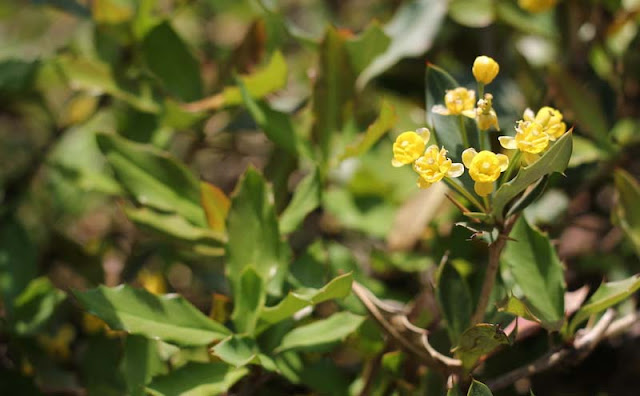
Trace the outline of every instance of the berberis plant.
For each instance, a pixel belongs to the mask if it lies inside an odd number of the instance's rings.
[[[632,295],[639,289],[640,219],[637,151],[640,140],[640,58],[637,53],[639,1],[472,0],[334,1],[93,0],[20,2],[1,6],[0,41],[0,91],[0,395],[52,394],[59,395],[403,395],[618,394],[627,382],[639,379],[614,365],[631,366],[638,312]]]

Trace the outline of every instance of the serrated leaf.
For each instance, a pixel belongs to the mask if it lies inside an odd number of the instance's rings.
[[[468,370],[474,367],[478,360],[483,356],[491,352],[500,346],[509,344],[508,338],[498,325],[480,323],[466,330],[460,337],[459,343],[452,350],[457,358],[461,360],[464,368]]]
[[[557,331],[562,327],[564,320],[564,294],[565,288],[562,265],[548,237],[530,226],[524,217],[520,217],[516,223],[510,235],[513,240],[508,241],[501,258],[504,263],[508,266],[515,281],[522,291],[524,297],[523,301],[528,308],[540,321],[544,328],[553,331]]]
[[[542,177],[555,172],[560,173],[564,172],[568,165],[572,151],[572,133],[568,132],[555,142],[556,143],[534,163],[521,169],[515,178],[508,182],[501,185],[494,195],[492,202],[492,214],[499,220],[503,219],[506,206],[519,194]]]
[[[242,333],[253,334],[260,313],[265,303],[266,295],[264,280],[256,271],[252,266],[246,266],[241,274],[239,281],[235,286],[233,291],[234,297],[234,309],[232,315],[232,319],[236,327],[237,332]]]
[[[201,97],[203,84],[200,75],[200,64],[182,39],[167,20],[157,25],[146,34],[141,46],[140,53],[145,62],[147,67],[162,83],[171,94],[184,101],[194,100]]]
[[[627,279],[613,282],[603,283],[582,307],[578,311],[571,321],[569,329],[569,334],[573,334],[578,326],[592,315],[599,313],[619,303],[633,295],[640,287],[640,275],[635,275]]]
[[[209,228],[214,231],[225,232],[226,230],[226,219],[230,206],[230,200],[221,189],[209,183],[202,181],[200,184],[202,208],[203,207]]]
[[[343,154],[339,158],[339,162],[347,158],[360,156],[366,153],[384,134],[394,126],[397,120],[397,116],[393,107],[388,101],[383,101],[380,108],[380,113],[377,119],[368,127],[366,132],[355,143],[348,145],[345,149]]]
[[[636,180],[627,172],[618,168],[614,174],[615,185],[618,196],[614,209],[614,219],[622,229],[627,237],[632,242],[637,254],[640,258],[640,208],[637,206],[640,201],[640,186]]]
[[[151,395],[158,396],[198,396],[223,394],[249,372],[246,368],[234,368],[222,362],[206,363],[194,362],[190,362],[167,375],[154,377],[153,381],[147,386],[147,390]]]
[[[274,208],[272,194],[263,177],[258,171],[250,167],[239,181],[231,200],[231,206],[227,219],[227,229],[229,240],[226,252],[227,261],[226,272],[234,291],[240,288],[240,277],[246,267],[252,266],[257,273],[265,282],[267,293],[280,296],[282,283],[287,272],[289,256],[288,245],[281,241],[277,218]]]
[[[319,170],[316,168],[311,172],[299,183],[289,204],[280,217],[280,229],[283,234],[288,234],[296,230],[308,214],[320,205],[321,199],[322,189]]]
[[[384,32],[392,39],[386,51],[376,58],[361,74],[358,78],[357,84],[359,88],[363,88],[371,79],[390,68],[401,59],[407,57],[415,57],[421,55],[430,48],[446,15],[447,9],[447,0],[412,0],[403,4],[389,22],[384,27]]]
[[[474,380],[473,380],[471,385],[468,391],[467,396],[493,396],[492,392],[490,390],[486,385],[481,383],[481,382]]]
[[[358,36],[347,40],[346,47],[354,71],[356,75],[360,74],[372,61],[386,50],[390,44],[391,40],[385,33],[378,23],[374,21]]]
[[[181,296],[173,295],[157,296],[142,289],[136,289],[126,285],[122,285],[114,288],[110,288],[103,286],[83,292],[75,290],[74,294],[86,310],[104,320],[113,329],[126,331],[133,334],[138,334],[183,346],[206,345],[214,341],[220,340],[230,335],[230,331],[222,325],[210,319]]]
[[[280,353],[287,351],[301,349],[322,349],[344,339],[359,328],[364,321],[366,317],[355,315],[349,312],[340,312],[332,315],[331,317],[314,322],[310,324],[295,328],[284,336],[280,344],[273,352]]]
[[[285,319],[290,317],[302,308],[313,305],[332,299],[346,297],[350,292],[353,279],[352,272],[336,277],[320,289],[303,289],[291,292],[281,301],[275,306],[264,308],[259,319],[269,324],[274,324]]]
[[[184,217],[194,224],[202,227],[206,226],[206,220],[200,202],[200,185],[196,177],[182,164],[168,154],[149,145],[138,144],[113,134],[105,134],[101,133],[96,135],[99,147],[114,170],[118,179],[126,190],[141,204],[171,213],[175,213]]]
[[[471,296],[468,286],[465,281],[454,267],[447,261],[442,264],[438,271],[437,277],[436,296],[440,310],[447,323],[447,331],[452,345],[457,345],[459,341],[460,336],[469,326],[473,308]]]

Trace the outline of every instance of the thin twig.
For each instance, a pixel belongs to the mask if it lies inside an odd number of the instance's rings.
[[[504,388],[510,385],[519,379],[533,375],[547,370],[554,367],[563,361],[567,361],[571,358],[572,363],[576,363],[585,358],[602,340],[613,337],[623,332],[636,322],[639,314],[637,312],[614,321],[615,311],[610,309],[602,317],[594,327],[581,335],[577,336],[573,344],[554,351],[549,352],[531,363],[516,369],[487,383],[491,390],[496,391]]]

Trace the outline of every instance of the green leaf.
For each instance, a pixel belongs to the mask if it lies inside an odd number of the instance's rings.
[[[521,169],[515,178],[508,182],[501,185],[495,194],[492,203],[492,214],[499,220],[503,219],[505,208],[514,198],[528,187],[544,176],[556,172],[560,173],[564,172],[568,165],[572,151],[572,133],[569,132],[564,135],[553,144],[550,149],[543,154],[537,161],[530,165]]]
[[[499,325],[480,323],[468,329],[461,335],[459,343],[452,351],[456,354],[454,355],[461,360],[464,368],[468,370],[474,367],[480,358],[496,349],[501,345],[509,345],[509,340],[505,333],[501,330]]]
[[[359,35],[346,41],[346,47],[352,67],[356,75],[360,74],[372,61],[386,50],[390,44],[391,40],[385,33],[378,23],[374,21]]]
[[[556,331],[560,329],[564,321],[564,294],[565,288],[562,265],[548,237],[530,226],[524,217],[520,217],[516,223],[510,235],[513,240],[508,241],[502,256],[502,261],[508,266],[515,281],[522,291],[524,297],[523,301],[529,310],[540,320],[542,325],[549,330]]]
[[[601,159],[606,158],[606,154],[601,149],[601,148],[590,140],[579,136],[573,136],[573,150],[569,164],[569,168],[577,167],[584,164],[596,162]]]
[[[522,318],[539,323],[541,323],[540,319],[535,316],[523,301],[513,296],[509,296],[504,300],[498,303],[498,310],[501,312],[507,312]]]
[[[457,384],[454,384],[452,388],[448,389],[447,394],[446,396],[461,396],[461,394],[459,388]]]
[[[224,243],[227,241],[225,235],[207,228],[203,228],[195,226],[179,215],[162,213],[146,208],[137,208],[125,206],[124,210],[128,218],[140,228],[154,232],[162,236],[179,245],[183,245],[188,248],[192,249],[194,253],[206,256],[220,256],[224,254]]]
[[[357,86],[363,88],[371,79],[385,71],[395,64],[401,59],[407,57],[415,57],[421,55],[430,48],[447,13],[447,3],[439,0],[412,0],[403,3],[391,20],[384,28],[385,33],[391,38],[391,42],[386,51],[375,59],[361,74],[358,79]]]
[[[534,14],[527,12],[516,5],[516,3],[509,0],[502,0],[497,2],[496,7],[497,16],[499,20],[526,34],[540,36],[550,39],[556,38],[558,34],[554,18],[552,13],[544,13]]]
[[[227,226],[229,241],[226,252],[227,261],[226,272],[234,291],[240,289],[240,278],[245,268],[251,266],[264,281],[268,293],[274,295],[280,295],[282,283],[287,272],[289,256],[288,246],[281,241],[276,215],[272,202],[272,194],[263,177],[258,171],[250,167],[240,180],[232,197],[231,207],[227,219]]]
[[[113,134],[101,134],[97,135],[98,145],[115,172],[117,177],[123,186],[140,204],[164,211],[178,214],[184,217],[194,224],[202,227],[207,226],[203,210],[200,203],[200,186],[196,177],[183,165],[168,154],[151,146],[132,142]]]
[[[460,336],[469,326],[473,308],[471,296],[469,289],[465,281],[454,267],[447,261],[442,264],[438,270],[436,281],[436,296],[440,310],[447,323],[447,330],[452,345],[457,345],[459,341]]]
[[[302,308],[313,305],[332,299],[343,298],[350,294],[353,278],[351,272],[337,277],[320,289],[303,289],[291,292],[279,303],[272,307],[268,307],[264,308],[260,316],[260,320],[270,324],[274,324],[285,319],[290,317]]]
[[[234,310],[232,314],[232,319],[238,332],[243,333],[253,334],[260,312],[265,304],[266,294],[264,280],[251,265],[244,268],[240,277],[239,282],[233,291],[234,301]]]
[[[493,5],[493,0],[452,0],[449,6],[449,16],[458,23],[464,26],[476,28],[486,27],[493,23],[495,19],[495,8]]]
[[[636,253],[640,258],[640,208],[637,206],[640,201],[640,185],[630,174],[623,170],[617,169],[614,174],[615,185],[618,195],[618,199],[614,209],[614,220],[622,229],[627,237],[632,243],[636,251]]]
[[[328,318],[314,322],[310,324],[295,328],[284,336],[279,346],[275,349],[274,353],[280,353],[285,351],[301,349],[323,349],[327,346],[343,340],[349,335],[358,329],[364,321],[366,317],[355,315],[349,312],[341,312],[334,314]]]
[[[79,301],[88,311],[104,320],[112,329],[123,330],[133,334],[140,334],[150,338],[158,339],[179,345],[187,346],[206,345],[210,343],[227,337],[230,333],[226,327],[210,319],[182,297],[174,295],[157,296],[142,289],[136,289],[126,285],[122,285],[114,288],[108,288],[103,286],[83,292],[79,291],[73,292]]]
[[[349,145],[345,148],[344,153],[339,158],[340,161],[350,157],[356,157],[364,154],[389,130],[397,123],[397,116],[393,107],[388,101],[383,101],[380,109],[380,113],[377,119],[368,127],[366,132],[361,136],[357,142]]]
[[[69,55],[61,55],[56,58],[56,64],[65,76],[73,89],[88,91],[95,95],[97,93],[106,93],[124,101],[141,111],[154,112],[159,111],[159,106],[149,97],[144,97],[137,92],[123,88],[118,83],[110,67],[105,63],[85,57],[73,57]]]
[[[250,75],[242,76],[239,79],[251,98],[256,99],[262,98],[269,94],[279,90],[286,85],[288,72],[287,65],[283,56],[279,51],[275,51],[266,65]],[[244,101],[246,103],[240,87],[226,87],[222,93],[224,104],[228,106],[240,104]]]
[[[599,313],[619,303],[633,295],[640,287],[640,275],[635,275],[627,279],[620,281],[610,282],[601,284],[594,294],[589,299],[578,311],[570,323],[569,334],[573,334],[578,326],[592,315]]]
[[[258,347],[254,339],[244,336],[233,335],[223,340],[212,348],[213,353],[223,361],[237,367],[245,366],[257,359],[259,352]]]
[[[130,396],[144,396],[145,387],[151,380],[153,376],[167,373],[167,368],[161,358],[158,347],[158,341],[154,340],[138,335],[129,335],[125,338],[124,347],[124,355],[122,361],[121,371],[125,379]]]
[[[222,394],[248,373],[247,368],[234,368],[224,363],[219,362],[211,363],[190,362],[165,376],[156,376],[146,389],[154,396],[201,396]]]
[[[226,219],[230,205],[230,200],[221,189],[209,183],[202,181],[200,184],[202,206],[204,210],[209,228],[214,231],[226,232]]]
[[[32,279],[36,277],[37,273],[37,250],[27,232],[22,225],[17,220],[12,217],[6,217],[2,219],[3,223],[0,229],[0,295],[2,298],[4,307],[10,319],[14,309],[15,299],[27,286]]]
[[[468,392],[467,396],[491,396],[493,395],[489,388],[484,384],[475,380],[473,380],[473,381],[468,391]]]
[[[311,172],[299,183],[289,204],[280,217],[280,229],[283,234],[288,234],[296,230],[308,214],[319,206],[321,201],[322,188],[321,183],[319,170],[316,168]]]
[[[348,103],[352,100],[355,76],[349,61],[349,55],[345,45],[346,35],[330,26],[320,47],[320,62],[317,79],[313,91],[313,112],[315,119],[312,132],[313,139],[319,146],[324,159],[328,159],[330,154],[334,135],[342,129],[345,118],[345,113],[348,109]]]
[[[169,22],[165,21],[157,25],[147,33],[142,43],[141,54],[149,70],[161,81],[168,92],[184,101],[191,101],[201,97],[203,84],[200,75],[200,66],[198,61],[181,38],[177,34]]]
[[[54,287],[47,277],[40,277],[32,280],[21,293],[17,296],[13,302],[13,313],[12,317],[13,331],[20,335],[34,335],[54,314],[59,305],[66,299],[65,293]]]

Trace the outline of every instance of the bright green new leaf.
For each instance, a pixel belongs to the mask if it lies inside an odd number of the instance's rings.
[[[201,97],[203,84],[200,75],[200,64],[186,44],[175,31],[169,22],[166,21],[157,25],[146,34],[141,47],[141,54],[148,68],[162,83],[169,93],[184,101],[192,101]]]
[[[345,148],[344,153],[339,158],[340,161],[350,157],[356,157],[364,154],[389,130],[396,124],[397,116],[393,107],[388,101],[383,101],[380,108],[380,113],[377,119],[368,127],[366,132],[361,136],[357,142],[349,145]]]
[[[210,343],[227,337],[230,333],[226,327],[210,319],[182,297],[174,295],[157,296],[142,289],[136,289],[126,285],[122,285],[114,288],[110,288],[103,286],[83,292],[79,291],[73,292],[86,310],[104,320],[112,329],[123,330],[133,334],[138,334],[176,344],[186,346],[206,345]]]
[[[519,194],[531,185],[544,176],[555,172],[560,173],[564,172],[568,166],[572,151],[572,133],[566,133],[554,143],[552,147],[547,151],[534,163],[520,170],[515,178],[508,182],[503,184],[495,193],[492,203],[492,214],[499,220],[503,219],[506,206]]]
[[[509,344],[508,336],[496,325],[481,323],[468,329],[460,336],[460,340],[457,346],[452,349],[456,357],[461,360],[464,368],[468,370],[474,367],[474,366],[481,357],[491,352],[500,346]]]
[[[130,395],[135,396],[144,396],[145,387],[151,380],[153,376],[161,374],[166,374],[167,368],[159,355],[158,341],[150,339],[140,335],[129,335],[125,338],[124,347],[124,355],[122,358],[121,372],[124,377]]]
[[[539,323],[541,323],[540,319],[535,316],[523,301],[513,296],[511,296],[498,303],[498,310],[502,312],[507,312],[522,318]]]
[[[274,352],[279,353],[290,350],[305,349],[319,350],[345,339],[349,335],[358,329],[365,319],[365,317],[356,315],[346,311],[333,314],[330,318],[317,321],[310,324],[295,328],[284,336],[280,344]]]
[[[226,230],[226,219],[230,206],[230,200],[221,189],[209,183],[203,181],[200,183],[201,193],[201,200],[209,228],[214,231],[225,232]]]
[[[542,325],[549,330],[556,331],[560,329],[564,321],[564,296],[565,288],[562,265],[548,237],[530,226],[524,217],[520,217],[516,223],[510,235],[513,240],[508,241],[501,260],[508,266],[515,281],[523,292],[523,302],[535,317],[539,318]]]
[[[240,180],[232,197],[231,207],[227,217],[227,229],[229,240],[226,252],[227,261],[226,272],[235,294],[241,288],[240,282],[244,269],[251,265],[265,283],[267,292],[273,295],[280,295],[282,283],[287,272],[289,256],[288,246],[281,241],[277,218],[274,208],[272,194],[262,175],[251,166]]]
[[[288,234],[294,231],[302,222],[306,216],[320,205],[321,199],[322,189],[319,170],[316,168],[311,172],[299,183],[289,204],[280,217],[280,229],[283,234]]]
[[[391,40],[385,33],[378,23],[374,21],[366,29],[366,30],[356,37],[347,40],[345,45],[351,62],[352,67],[356,75],[360,74],[372,61],[386,50],[390,44]]]
[[[633,295],[640,287],[640,275],[635,275],[627,279],[613,282],[603,283],[582,307],[578,311],[570,322],[569,334],[573,334],[578,326],[592,315],[599,313],[619,303]]]
[[[337,277],[320,289],[303,289],[291,292],[281,301],[276,306],[264,308],[259,319],[269,324],[274,324],[285,319],[290,317],[302,308],[332,299],[345,297],[350,294],[353,278],[351,272]]]
[[[98,144],[101,150],[114,170],[118,179],[126,190],[141,204],[164,211],[181,215],[194,224],[202,227],[206,227],[206,220],[200,202],[200,187],[199,182],[189,169],[168,154],[151,146],[132,142],[113,134],[101,134],[97,135]]]
[[[15,299],[27,286],[32,279],[36,277],[37,273],[37,265],[36,248],[24,227],[17,221],[10,217],[6,217],[0,229],[0,291],[4,306],[10,319],[14,309]]]
[[[65,293],[58,289],[45,277],[40,277],[32,280],[16,298],[13,302],[12,328],[14,332],[20,335],[31,335],[37,332],[43,324],[49,320],[55,312],[58,306],[64,301],[66,297]]]
[[[220,256],[224,254],[224,245],[226,238],[224,234],[207,228],[198,227],[188,222],[185,218],[175,214],[168,214],[156,211],[146,208],[124,207],[125,213],[130,220],[139,227],[156,233],[180,245],[184,245],[193,250],[194,253],[206,256]]]
[[[266,65],[262,68],[249,75],[239,77],[242,84],[248,92],[251,98],[256,99],[262,98],[269,94],[281,89],[286,85],[288,72],[287,65],[283,56],[279,51],[275,51]],[[226,87],[222,92],[223,104],[227,106],[242,104],[243,98],[240,87]]]
[[[236,327],[237,332],[244,333],[253,334],[260,312],[265,304],[266,294],[264,280],[256,271],[252,266],[246,266],[241,274],[239,281],[233,291],[234,303],[234,310],[232,314],[232,319]]]
[[[248,373],[247,368],[234,368],[222,362],[206,363],[194,362],[190,362],[167,375],[155,377],[151,383],[147,386],[147,391],[154,396],[194,396],[217,395],[222,394]]]
[[[447,2],[442,0],[411,0],[400,7],[390,22],[384,26],[384,32],[391,38],[391,42],[385,52],[377,57],[373,61],[359,76],[357,84],[359,88],[363,88],[371,79],[387,70],[404,57],[415,57],[421,55],[430,48],[446,15],[447,9]]]
[[[468,391],[467,396],[491,396],[493,395],[489,388],[484,384],[478,381],[474,380],[473,381]]]
[[[223,340],[212,348],[213,353],[223,361],[236,367],[240,367],[245,366],[252,362],[258,358],[259,350],[257,345],[254,339],[244,336],[233,335]]]
[[[576,167],[585,164],[595,162],[606,157],[605,153],[601,149],[597,144],[590,140],[579,136],[573,136],[573,150],[569,164],[569,168]]]
[[[459,341],[460,336],[469,326],[473,308],[471,296],[469,289],[465,281],[451,263],[447,261],[442,264],[438,270],[436,281],[436,296],[440,310],[447,323],[447,330],[452,345],[457,345]]]
[[[618,168],[614,174],[615,185],[618,196],[618,200],[615,206],[614,219],[619,225],[632,243],[636,251],[636,253],[640,258],[640,208],[637,203],[640,202],[640,186],[636,180],[627,172]]]

